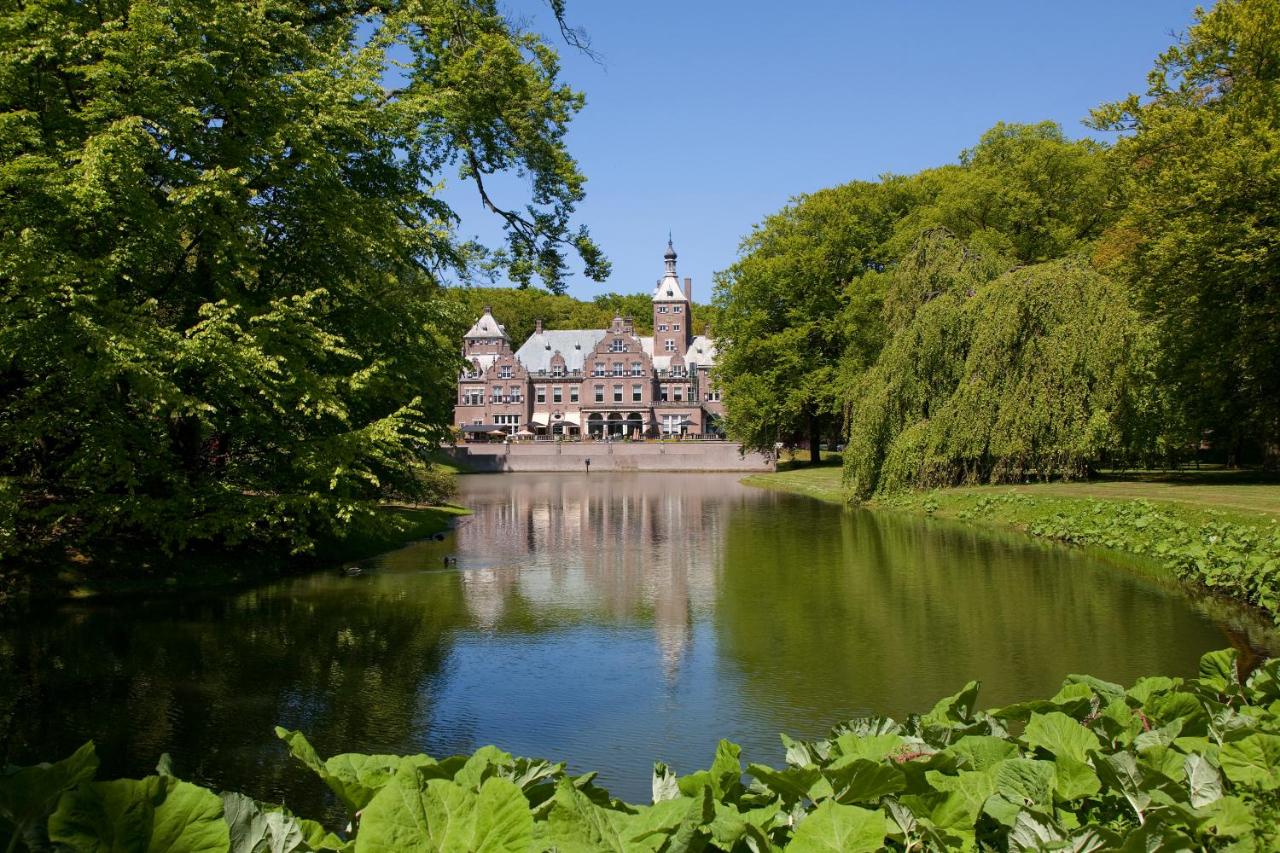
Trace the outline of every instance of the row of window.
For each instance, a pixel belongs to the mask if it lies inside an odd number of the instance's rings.
[[[524,398],[518,393],[502,395],[499,388],[495,386],[495,393],[490,396],[489,402],[497,404],[522,402]],[[484,404],[483,391],[469,390],[460,395],[461,405],[479,406]],[[686,386],[671,386],[671,399],[677,402],[682,402],[687,398],[691,402],[694,398],[691,389]],[[643,402],[643,384],[632,384],[631,389],[631,402]],[[615,384],[612,388],[612,402],[624,402],[624,386]],[[564,403],[563,388],[554,386],[551,390],[551,399],[553,403]],[[605,402],[605,385],[596,385],[593,390],[595,402]],[[536,387],[536,403],[547,403],[547,389],[543,387]],[[579,389],[575,386],[570,386],[568,397],[570,403],[579,403]],[[722,399],[718,389],[705,393],[705,400],[716,403]],[[660,387],[658,399],[663,402],[668,401],[668,387]],[[495,423],[507,423],[504,421],[495,421]]]

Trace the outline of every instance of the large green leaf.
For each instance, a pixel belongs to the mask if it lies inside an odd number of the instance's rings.
[[[1030,747],[1043,749],[1058,758],[1069,758],[1083,763],[1087,758],[1089,751],[1099,749],[1101,745],[1095,734],[1070,717],[1060,712],[1052,712],[1047,714],[1032,714],[1024,732],[1023,739]]]
[[[1187,781],[1189,799],[1192,805],[1197,808],[1210,804],[1223,796],[1223,784],[1218,770],[1204,756],[1197,754],[1186,755],[1184,762],[1184,770]]]
[[[817,767],[788,767],[781,770],[776,770],[767,766],[753,763],[749,765],[746,772],[772,792],[782,797],[784,801],[791,803],[808,797],[815,784],[824,781],[821,772]]]
[[[820,804],[799,824],[787,849],[791,853],[858,853],[876,851],[883,849],[885,835],[894,828],[879,810],[870,810],[828,801]]]
[[[850,760],[860,758],[879,761],[897,751],[907,741],[903,736],[896,734],[887,734],[860,736],[850,733],[845,733],[836,738],[834,742],[840,757],[834,763],[838,764],[842,758]]]
[[[877,803],[882,796],[904,790],[907,781],[901,770],[890,764],[859,758],[824,769],[824,775],[831,784],[836,800],[841,803]]]
[[[930,712],[922,716],[921,725],[946,727],[969,722],[972,718],[980,685],[978,681],[970,681],[960,691],[937,702]]]
[[[1054,766],[1052,762],[1028,759],[1011,759],[997,765],[992,771],[997,792],[1007,797],[1014,802],[1020,802],[1026,806],[1051,806],[1051,794],[1054,777]]]
[[[558,786],[545,826],[540,828],[541,840],[561,853],[598,853],[605,850],[614,853],[655,853],[664,847],[685,821],[691,808],[701,808],[701,801],[685,798],[663,801],[643,810],[623,811],[601,807],[575,788],[570,781],[564,780]]]
[[[169,777],[154,776],[139,780],[84,783],[62,795],[48,825],[50,839],[77,851],[135,851],[149,853],[224,853],[231,847],[228,826],[223,817],[223,805],[218,796],[198,786]]]
[[[338,754],[323,761],[302,733],[277,727],[275,731],[278,737],[285,742],[294,757],[317,774],[334,793],[352,815],[366,807],[383,787],[389,783],[401,766],[428,766],[436,763],[427,756],[368,755],[353,753]],[[489,755],[480,749],[472,759],[478,764],[486,764]]]
[[[782,802],[776,799],[770,805],[741,812],[736,806],[719,803],[715,803],[715,817],[709,828],[711,835],[718,846],[725,850],[732,850],[740,840],[757,853],[770,849],[769,833],[784,820],[782,816]]]
[[[69,757],[54,763],[43,763],[32,766],[5,768],[0,774],[0,816],[10,823],[16,836],[28,835],[29,841],[39,844],[44,833],[44,822],[57,803],[62,793],[92,779],[99,765],[93,742],[85,744]]]
[[[357,852],[392,853],[399,850],[408,853],[526,853],[533,839],[533,817],[519,788],[509,780],[493,777],[484,781],[477,793],[469,787],[445,779],[428,779],[412,765],[402,768],[374,797],[362,814],[356,846]]]
[[[1019,752],[1017,744],[1005,738],[981,735],[967,735],[950,744],[944,752],[955,756],[962,767],[969,770],[985,770],[1009,758],[1017,756]]]
[[[1224,743],[1219,754],[1222,768],[1228,779],[1237,784],[1269,790],[1280,788],[1280,735],[1256,733],[1238,740]]]

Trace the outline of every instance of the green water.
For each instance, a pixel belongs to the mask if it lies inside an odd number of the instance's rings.
[[[323,754],[340,751],[453,753],[493,742],[512,752],[567,760],[576,770],[596,769],[617,795],[645,801],[653,759],[663,759],[683,772],[708,764],[719,736],[741,742],[749,759],[781,763],[777,732],[813,737],[853,714],[919,712],[972,677],[982,679],[984,706],[1052,694],[1067,673],[1084,672],[1124,682],[1149,673],[1192,675],[1199,654],[1240,640],[1176,591],[1077,551],[918,517],[847,510],[811,499],[741,486],[733,475],[483,475],[464,479],[462,501],[474,510],[444,542],[422,542],[366,563],[358,577],[332,571],[224,596],[64,608],[0,626],[0,759],[19,763],[60,756],[89,738],[98,741],[107,774],[144,774],[168,751],[179,775],[316,812],[330,805],[319,785],[289,763],[271,731],[276,724],[305,730]]]

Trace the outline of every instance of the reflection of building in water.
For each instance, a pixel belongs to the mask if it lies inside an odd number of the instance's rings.
[[[476,621],[487,626],[500,619],[503,605],[491,599],[516,594],[545,611],[561,609],[598,612],[615,622],[642,622],[652,618],[665,672],[673,675],[691,642],[694,613],[711,610],[724,548],[725,480],[715,475],[681,478],[680,488],[663,488],[664,475],[637,474],[624,476],[506,477],[492,481],[492,489],[469,488],[468,500],[475,512],[458,528],[457,541],[461,563],[467,575],[479,568],[496,569],[495,575],[466,582]]]

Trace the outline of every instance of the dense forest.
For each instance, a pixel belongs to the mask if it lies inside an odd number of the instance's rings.
[[[740,258],[717,279],[719,370],[731,433],[755,448],[798,442],[843,444],[849,493],[856,498],[907,488],[1088,475],[1099,468],[1174,464],[1205,455],[1232,464],[1280,464],[1280,98],[1280,4],[1274,0],[1227,0],[1198,15],[1186,33],[1156,60],[1147,92],[1096,108],[1088,123],[1106,141],[1070,139],[1058,124],[997,124],[951,166],[851,183],[797,198],[757,226],[742,244]]]

